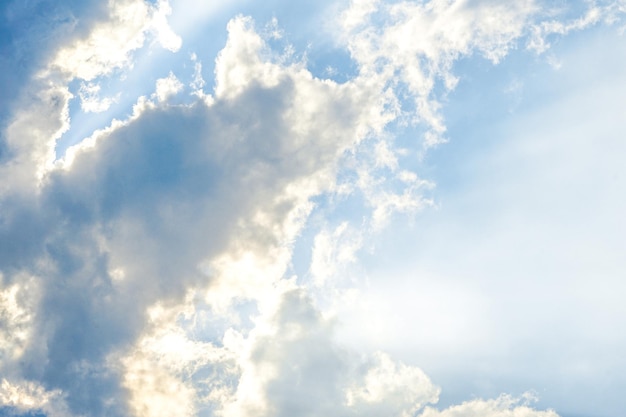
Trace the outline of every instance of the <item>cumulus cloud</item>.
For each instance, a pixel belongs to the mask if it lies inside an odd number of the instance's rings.
[[[38,313],[17,322],[22,310],[12,306],[7,311],[25,334],[21,351],[4,359],[3,366],[15,369],[16,376],[43,383],[44,388],[65,394],[70,411],[95,415],[158,414],[166,410],[183,415],[195,414],[197,390],[180,379],[189,375],[186,365],[195,361],[213,368],[224,358],[236,363],[236,391],[214,407],[247,416],[251,409],[290,414],[295,406],[320,410],[346,403],[346,388],[355,384],[347,379],[336,387],[320,384],[318,378],[344,378],[333,365],[344,360],[325,330],[309,341],[306,328],[318,326],[319,314],[302,295],[277,294],[276,287],[288,266],[291,242],[311,208],[309,198],[333,187],[336,164],[341,155],[369,132],[380,130],[386,119],[380,101],[365,87],[316,79],[299,64],[281,65],[264,58],[265,46],[249,19],[239,18],[229,25],[230,38],[217,63],[215,100],[209,104],[203,99],[189,106],[161,107],[151,102],[138,107],[132,119],[115,124],[74,149],[70,160],[47,172],[32,199],[36,207],[28,216],[41,222],[37,244],[7,274],[8,281],[18,282],[20,274],[32,274],[33,294],[42,294],[30,308]],[[209,343],[194,342],[162,323],[151,325],[150,309],[158,304],[182,303],[194,287],[203,293],[209,309],[228,309],[229,300],[250,299],[267,309],[279,304],[279,316],[271,316],[267,327],[287,339],[268,350],[268,330],[258,324],[246,343],[254,353],[250,359],[245,351],[229,353],[235,333],[230,332],[221,350]],[[319,352],[303,352],[305,385],[293,388],[302,396],[295,402],[283,393],[296,376],[291,368],[278,368],[277,373],[262,376],[258,368],[293,365],[280,363],[283,352],[298,360],[302,357],[291,350],[311,343],[328,345]],[[158,98],[180,87],[173,76],[156,85]],[[168,361],[173,349],[196,350],[198,354],[175,363]],[[5,216],[3,238],[17,234],[21,224]],[[352,393],[352,404],[384,402],[381,394],[372,398]],[[325,404],[303,400],[315,389]],[[9,286],[5,303],[10,306],[18,290]],[[6,344],[14,350],[19,343],[16,332]],[[20,212],[20,201],[7,199]],[[308,376],[322,364],[327,369]],[[257,393],[240,398],[247,389]],[[153,325],[156,333],[144,332]]]
[[[354,415],[372,416],[383,415],[409,416],[428,403],[436,402],[439,391],[421,370],[394,362],[386,354],[378,353],[369,358],[359,358],[337,345],[333,340],[333,322],[323,318],[302,289],[286,286],[279,300],[259,317],[257,325],[246,338],[241,335],[231,336],[239,338],[241,378],[234,394],[222,407],[219,415],[240,416],[258,415],[264,416],[321,415],[345,416]]]
[[[128,122],[118,123],[75,150],[72,161],[48,172],[34,198],[38,207],[31,215],[45,220],[38,238],[41,242],[16,269],[34,274],[42,294],[28,347],[20,357],[23,375],[68,394],[68,405],[74,412],[115,415],[128,413],[127,395],[131,395],[134,410],[143,410],[138,396],[128,391],[138,370],[131,364],[124,370],[107,363],[110,354],[133,342],[145,328],[147,308],[158,302],[181,302],[190,289],[231,278],[225,273],[247,256],[263,260],[285,252],[309,208],[308,199],[332,185],[335,163],[341,154],[365,132],[378,127],[369,120],[366,91],[315,79],[300,65],[282,66],[260,58],[263,42],[252,30],[250,21],[242,18],[230,23],[230,37],[217,65],[218,86],[212,106],[203,101],[181,107],[146,105]],[[278,256],[270,275],[257,278],[259,287],[267,290],[282,277],[288,258]],[[3,238],[17,232],[18,223],[5,219]],[[215,284],[214,292],[230,284]],[[244,79],[232,73],[241,70],[245,73]],[[231,297],[254,296],[235,292]]]

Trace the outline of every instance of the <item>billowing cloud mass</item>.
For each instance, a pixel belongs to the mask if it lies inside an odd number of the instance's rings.
[[[496,65],[514,48],[528,48],[534,54],[549,50],[551,37],[601,23],[615,25],[626,7],[618,2],[599,2],[571,11],[529,0],[506,4],[494,1],[430,1],[404,2],[356,1],[345,5],[329,25],[337,36],[337,47],[350,57],[354,72],[343,81],[314,74],[291,46],[277,47],[278,36],[244,15],[229,16],[226,40],[214,60],[213,88],[207,89],[199,56],[184,49],[186,40],[169,26],[168,16],[177,14],[175,1],[112,0],[105,4],[64,2],[43,16],[31,13],[51,5],[43,0],[37,7],[10,1],[3,9],[3,22],[14,37],[4,45],[2,86],[16,84],[2,100],[0,170],[0,415],[91,416],[291,416],[554,417],[557,412],[536,410],[529,396],[506,395],[437,408],[442,389],[412,361],[404,361],[380,350],[361,351],[340,342],[341,315],[359,296],[360,278],[349,274],[347,265],[359,264],[359,254],[394,216],[436,206],[432,196],[433,182],[405,163],[407,150],[395,145],[394,135],[407,125],[419,132],[410,151],[420,155],[447,139],[442,106],[459,81],[454,65],[461,59],[479,55]],[[72,146],[59,147],[79,112],[100,121]],[[138,77],[135,70],[152,80],[151,92],[131,98],[116,82]],[[172,62],[186,62],[192,73],[149,57],[165,53]],[[159,70],[148,74],[150,63],[159,61]]]

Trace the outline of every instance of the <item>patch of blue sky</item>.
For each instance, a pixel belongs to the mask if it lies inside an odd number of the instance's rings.
[[[529,51],[517,51],[512,53],[502,62],[496,65],[480,56],[472,56],[459,60],[452,71],[459,76],[459,81],[455,89],[447,94],[442,101],[442,114],[447,128],[445,136],[449,142],[427,152],[415,167],[437,181],[438,187],[447,190],[453,190],[458,186],[462,186],[461,180],[455,176],[457,166],[465,162],[469,153],[502,139],[489,132],[488,128],[509,120],[529,102],[526,98],[529,78],[537,78],[532,75],[538,71],[554,71]],[[413,139],[415,133],[408,131],[397,138],[398,143],[405,146]]]
[[[601,59],[605,64],[602,77],[584,77],[583,71],[595,71],[591,66],[597,66],[598,52],[620,47],[619,42],[609,45],[604,43],[619,36],[617,26],[599,26],[591,30],[570,34],[567,38],[558,39],[547,52],[540,55],[522,48],[512,50],[503,61],[495,65],[481,56],[472,56],[461,59],[455,64],[453,72],[460,77],[456,88],[444,97],[442,111],[447,128],[446,137],[452,142],[429,152],[419,168],[435,178],[440,188],[451,190],[463,185],[463,181],[458,177],[456,167],[468,160],[467,155],[479,149],[486,153],[490,147],[510,138],[508,124],[518,119],[520,115],[535,112],[567,94],[583,87],[581,80],[590,87],[608,76],[615,77],[623,66],[623,55],[619,53],[609,54],[603,53]],[[585,59],[577,59],[576,50],[582,42],[596,45],[585,52]],[[408,131],[397,138],[398,143],[403,144],[412,139],[412,132]],[[500,132],[494,132],[498,125]]]
[[[195,53],[203,69],[202,74],[205,79],[210,93],[214,83],[213,77],[216,57],[227,41],[227,33],[226,28],[228,21],[238,14],[238,7],[246,0],[237,0],[219,5],[213,2],[205,2],[201,4],[192,0],[183,0],[172,4],[172,13],[168,18],[168,22],[173,31],[182,38],[182,45],[179,53],[187,57]]]
[[[460,61],[455,70],[462,78],[444,107],[450,142],[431,152],[423,162],[438,186],[434,193],[438,208],[422,211],[411,225],[398,218],[378,237],[375,254],[362,253],[362,265],[370,274],[371,292],[395,290],[386,298],[394,300],[393,315],[415,320],[404,328],[402,340],[378,340],[382,347],[408,363],[417,363],[443,388],[440,406],[455,404],[473,397],[492,397],[502,392],[519,393],[533,388],[539,396],[539,408],[554,408],[563,415],[618,416],[626,406],[622,393],[624,360],[619,354],[626,346],[626,340],[616,332],[626,313],[619,299],[625,288],[620,277],[624,268],[623,248],[626,225],[622,214],[626,209],[626,172],[620,156],[626,152],[624,95],[625,45],[616,27],[596,27],[579,36],[575,33],[554,44],[546,54],[538,57],[524,50],[514,51],[496,67],[474,57]],[[514,100],[506,90],[513,81],[524,86],[521,100]],[[548,58],[560,61],[560,70],[549,65]],[[587,399],[604,397],[602,405]],[[418,306],[426,302],[428,315]]]

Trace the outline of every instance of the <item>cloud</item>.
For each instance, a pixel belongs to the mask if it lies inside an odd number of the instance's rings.
[[[146,39],[146,32],[154,31],[158,40],[167,49],[175,51],[180,48],[180,39],[171,30],[167,24],[165,18],[170,12],[168,0],[159,1],[156,7],[139,0],[109,0],[108,5],[108,19],[94,25],[87,37],[78,39],[68,46],[62,48],[58,51],[51,64],[51,70],[55,70],[74,78],[90,81],[102,75],[107,75],[113,70],[123,68],[131,64],[131,52],[143,46]]]
[[[109,98],[111,97],[100,98],[99,95],[101,89],[100,85],[90,83],[86,84],[82,82],[79,91],[79,95],[81,102],[81,109],[85,112],[99,113],[108,110],[111,105],[117,101],[117,98]]]
[[[347,222],[344,222],[331,231],[325,229],[319,232],[315,237],[312,250],[312,257],[309,271],[315,284],[319,286],[326,284],[328,280],[332,279],[336,281],[339,277],[338,271],[342,265],[352,263],[356,261],[356,253],[362,246],[361,236],[358,231],[349,229]]]
[[[218,415],[241,416],[257,415],[262,416],[322,415],[342,416],[359,415],[366,416],[389,415],[408,416],[413,414],[427,403],[436,402],[439,391],[419,369],[396,363],[384,354],[378,353],[369,358],[360,358],[343,349],[333,341],[333,322],[323,318],[302,289],[286,287],[277,305],[260,316],[257,325],[247,338],[240,336],[242,353],[239,362],[242,372],[238,387],[231,400],[225,403]]]
[[[447,409],[441,411],[430,408],[426,409],[421,415],[423,417],[559,417],[553,410],[543,411],[537,411],[529,406],[529,401],[533,398],[528,396],[517,398],[507,395],[502,395],[494,400],[485,400],[479,399],[465,402],[461,405],[453,406]]]
[[[595,2],[575,3],[559,9],[534,0],[526,0],[508,4],[495,1],[460,1],[434,0],[427,2],[400,1],[388,3],[376,0],[353,1],[341,17],[346,44],[359,68],[361,75],[387,83],[399,92],[398,99],[405,114],[428,129],[423,138],[424,147],[429,148],[446,141],[446,126],[441,112],[442,100],[459,82],[453,70],[455,61],[478,53],[496,65],[521,42],[525,42],[526,48],[542,54],[550,48],[549,38],[584,29],[600,22],[611,24],[620,20],[623,7],[619,2],[609,2],[599,5]],[[571,18],[566,14],[580,10],[580,17]]]
[[[192,340],[186,332],[175,324],[178,311],[155,305],[149,312],[149,330],[144,332],[130,352],[113,356],[116,365],[122,369],[123,375],[122,385],[130,392],[129,405],[133,415],[150,416],[158,417],[164,414],[181,416],[190,416],[197,415],[200,408],[198,404],[209,403],[219,396],[220,389],[233,377],[232,355],[225,349],[208,342]]]
[[[178,80],[174,74],[170,72],[170,74],[165,78],[158,79],[156,83],[156,90],[155,94],[158,100],[158,101],[162,102],[175,95],[181,91],[184,87],[182,83]]]
[[[565,35],[572,31],[579,31],[596,24],[603,19],[610,21],[617,18],[615,12],[615,2],[603,7],[598,5],[590,1],[583,16],[565,22],[558,20],[547,20],[533,26],[532,31],[532,35],[528,41],[527,48],[541,54],[550,48],[550,44],[547,38],[554,35]]]
[[[1,167],[2,175],[16,179],[3,187],[19,189],[37,187],[45,174],[54,165],[56,141],[70,128],[69,101],[73,96],[69,90],[69,83],[74,79],[92,81],[99,77],[109,75],[115,70],[122,70],[131,64],[131,52],[143,46],[146,40],[146,34],[154,30],[157,36],[167,29],[162,20],[168,6],[167,1],[160,2],[156,8],[140,0],[110,0],[105,14],[96,19],[87,20],[88,26],[66,24],[73,36],[62,36],[60,43],[52,47],[53,53],[49,62],[38,63],[40,68],[32,72],[32,81],[21,92],[13,106],[7,129],[3,131],[4,152],[12,162]],[[81,97],[88,99],[84,104],[91,110],[99,110],[107,106],[106,100],[95,102],[90,94],[98,91],[98,83],[92,83],[89,91],[83,89]],[[68,19],[72,20],[73,14],[67,10]],[[170,35],[166,47],[172,47]]]
[[[354,385],[348,391],[348,404],[355,407],[359,415],[382,415],[413,416],[428,403],[437,403],[440,389],[432,384],[430,380],[421,369],[400,363],[394,363],[389,356],[378,351],[365,368],[359,385]]]
[[[512,6],[490,1],[482,2],[455,2],[434,0],[426,3],[402,2],[387,4],[377,1],[355,1],[343,16],[344,26],[347,32],[347,43],[353,58],[359,64],[361,73],[374,78],[381,77],[387,82],[394,84],[404,84],[414,102],[415,113],[421,122],[428,126],[430,134],[426,136],[425,146],[429,147],[444,141],[445,126],[439,110],[441,106],[434,93],[437,84],[442,83],[443,89],[450,90],[456,85],[457,79],[452,72],[452,65],[458,58],[477,52],[496,63],[504,56],[522,34],[530,18],[538,9],[532,0],[517,2]],[[384,22],[379,26],[373,25],[375,20]]]
[[[32,247],[6,278],[18,283],[20,274],[29,274],[40,299],[34,300],[36,316],[23,325],[28,338],[22,352],[4,360],[3,366],[14,369],[14,377],[40,382],[49,392],[62,392],[72,413],[96,415],[157,414],[165,409],[185,416],[195,413],[197,390],[183,380],[187,364],[196,361],[212,367],[226,357],[240,368],[234,400],[217,406],[244,415],[251,409],[290,414],[296,408],[319,410],[347,409],[346,390],[350,387],[353,407],[387,409],[413,407],[413,403],[385,404],[386,395],[395,396],[395,390],[368,396],[334,366],[346,360],[346,369],[354,367],[333,343],[315,308],[298,292],[278,293],[275,287],[281,280],[289,263],[290,245],[311,208],[310,198],[332,188],[338,160],[369,132],[379,130],[387,120],[379,100],[363,86],[316,79],[298,63],[287,65],[273,63],[249,19],[239,18],[229,24],[230,37],[217,63],[214,101],[200,100],[186,107],[140,101],[131,119],[113,124],[72,150],[71,158],[44,173],[36,193],[27,197],[36,203],[29,216],[42,226],[29,237]],[[150,307],[182,303],[193,289],[206,293],[209,309],[227,309],[236,299],[250,299],[267,309],[278,302],[278,313],[269,317],[268,327],[286,338],[268,350],[268,335],[258,323],[247,342],[251,357],[225,353],[210,342],[192,342],[169,322],[150,324]],[[285,353],[301,359],[298,349],[319,343],[327,346],[304,353],[306,383],[289,391],[301,395],[296,403],[284,393],[297,376],[289,365],[277,362]],[[199,350],[197,355],[176,363],[168,362],[167,345]],[[5,216],[2,238],[18,233],[21,224]],[[383,376],[395,369],[382,355],[371,364]],[[22,213],[21,201],[8,192],[4,199]],[[166,95],[175,79],[157,85],[157,94]],[[279,366],[275,375],[261,375],[259,368]],[[307,327],[321,327],[310,344]],[[372,390],[370,373],[363,371],[364,384]],[[252,396],[237,397],[250,389],[257,393],[258,405]],[[304,394],[324,401],[304,403]],[[338,386],[319,384],[324,381],[342,380]],[[419,371],[417,383],[429,385]],[[294,325],[305,333],[289,334]],[[33,245],[35,233],[42,244]]]
[[[3,415],[18,415],[25,414],[30,415],[31,412],[43,412],[46,416],[53,417],[71,416],[63,399],[62,393],[59,391],[48,392],[40,386],[32,382],[23,382],[16,384],[12,383],[3,378],[0,384],[0,402]]]
[[[152,304],[181,302],[191,288],[203,288],[214,282],[216,292],[228,266],[251,254],[256,259],[268,259],[274,253],[289,253],[289,245],[310,207],[308,199],[332,185],[336,161],[377,120],[369,121],[366,92],[349,85],[344,86],[314,78],[299,65],[283,66],[262,60],[259,56],[263,43],[243,17],[230,23],[230,38],[218,63],[216,97],[210,106],[203,100],[188,106],[163,106],[147,103],[128,121],[114,124],[74,150],[72,160],[46,172],[34,197],[37,207],[30,216],[42,219],[42,229],[36,232],[39,243],[15,269],[32,274],[41,295],[28,346],[15,362],[23,363],[21,373],[28,378],[41,381],[46,388],[62,390],[72,412],[115,415],[128,413],[128,394],[135,410],[143,410],[138,396],[128,390],[138,369],[134,363],[122,368],[109,365],[109,357],[138,338],[146,325],[146,311]],[[283,275],[288,257],[281,256],[269,276],[261,277],[260,286],[268,290]],[[20,224],[5,217],[2,238],[18,233]],[[245,79],[232,74],[237,69],[246,73]],[[254,296],[235,292],[232,297]],[[6,278],[15,279],[17,272]]]
[[[45,66],[61,45],[87,32],[94,23],[106,18],[106,6],[105,2],[81,1],[71,1],[59,2],[47,0],[34,2],[6,1],[0,7],[0,25],[2,29],[0,63],[0,84],[3,95],[0,105],[0,122],[2,127],[0,138],[5,141],[5,130],[7,121],[12,116],[13,108],[23,89],[37,71]]]

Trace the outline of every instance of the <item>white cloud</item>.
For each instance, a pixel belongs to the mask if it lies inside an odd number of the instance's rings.
[[[348,46],[353,57],[360,66],[361,76],[379,78],[385,83],[406,85],[414,101],[416,117],[430,129],[430,139],[425,143],[429,148],[444,140],[445,126],[440,111],[440,103],[434,93],[436,84],[442,83],[446,90],[453,89],[458,81],[452,72],[452,65],[460,57],[469,55],[476,51],[496,63],[505,56],[515,40],[521,36],[531,16],[536,12],[537,8],[532,0],[516,2],[512,5],[493,2],[481,2],[472,4],[456,1],[442,1],[437,0],[425,3],[402,2],[387,4],[377,1],[355,1],[345,13],[343,19]],[[382,27],[375,27],[374,20],[384,21]]]
[[[165,102],[171,97],[179,93],[184,87],[182,83],[178,79],[171,71],[167,78],[158,79],[156,83],[156,90],[154,94],[159,102]]]
[[[169,25],[166,18],[173,12],[169,4],[169,0],[159,0],[157,4],[157,8],[153,11],[152,20],[150,24],[151,29],[156,32],[157,38],[160,43],[164,48],[176,53],[180,48],[182,44],[182,38],[176,34]]]
[[[194,52],[191,56],[191,59],[194,64],[194,73],[193,78],[189,86],[194,90],[194,92],[198,97],[202,97],[204,95],[203,88],[206,83],[202,75],[202,63],[198,59],[197,55]]]
[[[180,47],[180,39],[171,31],[164,18],[170,13],[168,0],[160,0],[157,7],[151,6],[142,0],[108,0],[109,19],[96,24],[86,38],[74,41],[72,45],[60,49],[51,65],[51,70],[57,70],[71,78],[79,78],[90,82],[97,77],[110,74],[114,70],[124,68],[132,64],[130,53],[145,45],[146,33],[154,29],[159,40],[165,48],[175,51]]]
[[[103,112],[109,109],[111,105],[118,101],[119,95],[115,98],[108,97],[102,98],[99,97],[101,86],[94,83],[86,83],[82,82],[79,91],[79,97],[81,101],[81,109],[85,112],[89,112],[98,113]]]
[[[539,411],[534,409],[528,404],[532,397],[527,397],[515,398],[508,395],[501,395],[500,397],[490,400],[477,399],[460,404],[441,411],[431,408],[429,408],[419,415],[422,417],[559,417],[553,410],[543,411]]]
[[[412,214],[426,207],[433,205],[433,201],[425,195],[426,191],[433,188],[434,184],[427,180],[421,179],[414,173],[407,171],[393,172],[394,176],[389,179],[383,175],[379,175],[369,164],[365,163],[358,170],[358,181],[356,185],[362,192],[366,202],[372,208],[371,221],[371,226],[374,231],[381,230],[388,222],[392,214],[399,213]],[[402,185],[398,190],[391,185],[398,182]]]
[[[257,318],[257,324],[248,337],[242,339],[239,363],[242,373],[237,389],[232,398],[223,405],[219,415],[242,417],[247,416],[290,416],[294,415],[371,416],[387,415],[402,416],[411,416],[426,404],[437,400],[438,390],[421,370],[394,362],[381,352],[366,360],[351,354],[333,342],[333,322],[323,318],[301,289],[286,287],[277,305]]]
[[[20,360],[32,337],[35,308],[39,300],[38,288],[33,277],[20,276],[14,278],[14,282],[5,282],[0,274],[0,282],[2,286],[0,290],[0,357],[5,359],[6,364]],[[10,375],[13,370],[9,367],[2,369],[4,375]]]
[[[597,23],[602,18],[605,11],[591,2],[584,16],[578,18],[570,22],[564,22],[556,20],[545,21],[533,26],[532,30],[533,34],[527,44],[527,48],[535,51],[541,54],[550,48],[550,44],[547,40],[548,37],[555,34],[564,35],[572,31],[579,31]]]
[[[348,404],[356,408],[360,415],[391,415],[405,417],[413,416],[428,403],[436,403],[440,391],[420,369],[393,362],[389,356],[378,351],[374,356],[372,362],[367,370],[361,375],[364,380],[347,390]]]
[[[198,414],[198,408],[204,404],[219,400],[218,392],[235,372],[231,368],[234,360],[226,349],[217,347],[210,343],[190,339],[180,326],[176,326],[176,321],[181,315],[192,314],[194,312],[181,312],[179,308],[168,308],[158,305],[150,309],[150,325],[151,331],[145,332],[130,351],[117,353],[108,359],[115,365],[123,367],[123,384],[130,394],[130,408],[136,416],[158,417],[164,415],[193,416]],[[200,379],[197,375],[204,375]]]
[[[72,415],[67,408],[64,402],[62,393],[59,390],[50,392],[35,383],[22,381],[15,383],[3,378],[0,384],[0,404],[4,407],[10,407],[20,413],[34,413],[42,412],[51,417],[68,417]]]
[[[350,228],[347,222],[343,222],[333,230],[321,230],[315,237],[312,250],[312,256],[310,270],[315,285],[323,286],[331,279],[335,286],[341,278],[337,275],[343,265],[357,261],[356,252],[362,247],[362,238],[358,230],[354,230]]]

